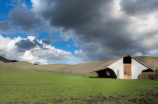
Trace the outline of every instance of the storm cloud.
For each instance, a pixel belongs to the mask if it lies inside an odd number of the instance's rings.
[[[36,44],[28,39],[24,40],[21,40],[18,42],[14,44],[18,47],[19,51],[25,52],[24,51],[32,49],[36,47]]]
[[[50,20],[50,24],[53,26],[58,27],[64,27],[66,29],[73,28],[71,27],[76,27],[76,28],[90,23],[100,18],[101,20],[100,7],[101,7],[105,5],[105,4],[109,2],[110,1],[105,0],[101,0],[95,1],[97,0],[91,0],[91,2],[88,1],[90,0],[65,0],[67,1],[59,0],[46,0],[45,3],[46,7],[42,11],[41,13],[44,18]]]
[[[22,7],[22,5],[18,4],[14,9],[10,10],[10,11],[8,15],[11,20],[15,22],[13,23],[15,23],[17,27],[16,29],[20,32],[22,32],[30,34],[36,34],[40,31],[42,31],[41,27],[45,25],[44,24],[43,20],[39,17],[33,12],[31,11],[26,7]]]
[[[48,30],[50,34],[57,31],[57,30],[61,32],[60,36],[55,35],[50,39],[43,39],[42,43],[49,45],[53,40],[53,42],[60,41],[67,41],[72,38],[74,39],[75,45],[82,48],[73,52],[79,57],[82,62],[89,61],[105,60],[107,59],[116,58],[128,54],[135,56],[136,55],[147,55],[158,56],[158,23],[158,2],[155,0],[103,0],[44,0],[46,1],[40,0],[31,0],[33,4],[30,10],[27,8],[18,6],[9,12],[9,17],[14,23],[20,27],[19,31],[27,32],[28,33],[33,32],[44,31],[40,28],[42,27],[46,28],[48,25]],[[43,45],[36,40],[31,42],[42,49]],[[37,54],[38,50],[37,51],[33,50],[30,52],[33,54]],[[35,48],[30,42],[31,48]],[[40,58],[44,56],[39,53]],[[41,52],[46,53],[46,49]]]
[[[6,20],[7,21],[0,21],[0,33],[7,34],[14,34],[16,32],[16,28],[14,24],[14,23],[11,22]]]
[[[74,51],[77,55],[85,61],[103,60],[108,59],[115,58],[126,54],[137,55],[151,55],[151,50],[157,48],[156,42],[153,43],[151,40],[153,38],[147,38],[152,36],[156,36],[158,32],[158,28],[155,27],[158,22],[157,18],[154,18],[152,22],[147,22],[150,20],[147,18],[139,18],[139,15],[143,14],[148,15],[152,13],[151,17],[157,13],[157,1],[153,0],[150,0],[146,2],[143,0],[134,0],[136,1],[128,0],[129,1],[121,0],[92,0],[90,3],[89,0],[68,0],[64,1],[60,0],[48,0],[43,3],[44,9],[41,5],[41,8],[32,0],[34,4],[32,9],[40,11],[41,15],[45,20],[49,20],[49,23],[52,28],[61,28],[62,34],[63,37],[67,37],[70,35],[65,33],[68,31],[73,31],[73,35],[69,36],[76,39],[75,42],[76,46],[80,46],[82,49]],[[149,44],[149,40],[152,47],[148,46],[147,43]],[[138,17],[133,18],[133,15],[138,16]],[[156,55],[158,54],[153,54]]]
[[[48,45],[51,44],[51,40],[46,38],[45,38],[41,40],[43,41],[42,42]]]
[[[121,10],[128,14],[129,15],[134,15],[134,16],[138,15],[142,15],[143,14],[144,15],[152,13],[156,11],[157,13],[158,7],[158,1],[156,0],[121,0],[120,4],[122,8]]]

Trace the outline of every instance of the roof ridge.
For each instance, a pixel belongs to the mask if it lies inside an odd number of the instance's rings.
[[[106,68],[112,64],[116,62],[122,58],[128,56],[132,57],[129,55],[125,55],[116,59],[111,60],[103,64],[96,68],[92,71],[90,72],[94,72],[102,70]],[[108,65],[108,63],[109,63],[109,64]]]
[[[116,62],[122,58],[128,56],[135,60],[141,64],[147,67],[148,68],[153,70],[153,69],[143,63],[138,60],[134,58],[129,55],[125,55],[116,59],[111,60],[103,64],[96,68],[92,71],[90,72],[96,72],[102,70],[106,68],[112,64]]]

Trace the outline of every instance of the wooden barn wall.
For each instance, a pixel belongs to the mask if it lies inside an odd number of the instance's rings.
[[[147,67],[143,65],[136,61],[137,60],[132,59],[132,79],[138,79],[138,77],[141,73],[142,71],[148,69]]]
[[[119,60],[107,67],[109,68],[113,70],[114,70],[114,71],[117,77],[118,76],[120,77],[117,79],[124,79],[124,72],[123,68],[124,70],[123,65],[123,58]],[[119,70],[119,75],[117,75],[117,70]]]

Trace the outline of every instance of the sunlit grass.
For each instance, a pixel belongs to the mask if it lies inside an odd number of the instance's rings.
[[[21,103],[25,102],[30,103],[42,102],[47,103],[57,103],[55,102],[64,103],[74,103],[74,101],[77,103],[88,103],[86,99],[91,99],[90,96],[94,96],[103,95],[107,97],[108,97],[112,96],[117,98],[118,96],[118,101],[124,103],[128,102],[129,99],[139,98],[141,99],[140,93],[141,95],[143,90],[148,91],[153,90],[154,87],[158,87],[158,81],[148,80],[132,80],[110,79],[106,79],[92,78],[81,76],[77,76],[61,75],[56,73],[40,71],[32,71],[4,70],[0,70],[0,102],[6,103],[13,102],[17,103]],[[153,99],[154,99],[155,102],[157,99],[151,97],[148,98]],[[120,96],[124,96],[126,97],[119,98],[119,95]],[[106,100],[108,101],[106,102],[114,102],[112,101]],[[73,100],[73,99],[77,99],[78,100]],[[154,90],[154,91],[158,91],[158,90]]]

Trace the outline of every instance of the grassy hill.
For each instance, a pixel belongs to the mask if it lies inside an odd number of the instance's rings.
[[[4,63],[0,61],[0,67],[1,65],[0,69],[5,70],[9,69],[14,70],[23,70],[40,71],[51,71],[61,73],[61,72],[64,73],[68,74],[72,73],[85,74],[89,74],[89,72],[93,70],[97,67],[110,60],[104,60],[106,61],[102,61],[90,62],[84,63],[73,65],[62,64],[58,64],[42,65],[34,65],[28,62],[22,61],[24,62],[8,63]],[[158,66],[158,57],[141,56],[137,57],[133,57],[136,59],[140,61],[150,67],[154,69]]]
[[[66,64],[57,64],[43,65],[34,65],[28,62],[24,61],[13,63],[5,63],[1,61],[0,62],[0,67],[1,65],[0,70],[21,70],[36,71],[53,71],[53,70],[61,68],[67,66]]]
[[[92,62],[84,63],[73,65],[69,65],[65,67],[63,67],[59,69],[54,70],[54,71],[61,72],[63,71],[65,73],[71,73],[69,72],[73,73],[86,74],[87,74],[91,71],[93,70],[104,63],[110,60],[106,60],[104,61],[100,61]],[[139,57],[134,57],[134,58],[150,67],[151,68],[155,70],[156,68],[157,66],[158,68],[158,57],[143,56],[137,56]]]
[[[155,70],[156,68],[157,66],[158,68],[158,57],[144,56],[139,56],[137,57],[133,57],[136,59],[145,64],[151,68]]]
[[[7,63],[10,63],[11,61],[1,56],[0,57],[0,61]]]
[[[37,68],[36,70],[42,70],[41,71],[43,70],[48,71],[52,71],[57,72],[59,71],[55,71],[61,68],[63,68],[68,66],[70,65],[64,64],[50,64],[48,65],[36,65],[36,69]]]
[[[63,67],[59,69],[53,70],[57,72],[69,73],[71,72],[71,73],[86,74],[91,73],[89,72],[95,69],[95,68],[99,66],[108,61],[110,60],[104,60],[106,61],[102,61],[90,62],[84,63],[73,65],[69,65],[65,67]]]

